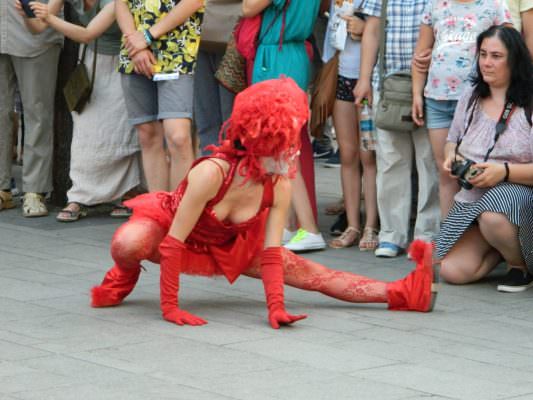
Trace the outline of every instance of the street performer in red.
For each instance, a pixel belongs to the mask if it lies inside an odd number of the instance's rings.
[[[140,275],[142,259],[160,263],[160,299],[163,318],[179,325],[204,325],[206,321],[178,307],[179,273],[207,276],[224,275],[232,284],[241,274],[263,280],[270,324],[274,328],[303,319],[306,315],[292,315],[286,312],[284,302],[284,283],[303,290],[317,291],[341,300],[357,303],[386,302],[391,310],[431,311],[436,297],[435,284],[438,279],[432,261],[432,246],[418,241],[411,248],[411,255],[417,263],[416,269],[403,279],[388,283],[341,271],[336,271],[296,255],[281,246],[282,234],[290,203],[291,193],[290,178],[294,172],[293,161],[299,152],[301,128],[308,120],[307,96],[291,79],[283,78],[256,83],[237,96],[232,115],[222,128],[223,137],[211,156],[198,159],[174,193],[161,192],[142,195],[126,203],[134,210],[132,218],[115,232],[111,245],[111,251],[115,264],[106,274],[101,285],[92,289],[92,307],[118,306],[133,289]]]

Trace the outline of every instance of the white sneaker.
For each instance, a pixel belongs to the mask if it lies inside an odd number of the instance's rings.
[[[320,233],[315,234],[307,231],[303,229],[299,229],[296,233],[287,244],[284,245],[284,247],[290,250],[295,252],[315,250],[322,250],[326,248],[326,243]]]
[[[286,244],[296,235],[297,231],[289,231],[289,230],[284,228],[283,232],[282,241],[282,245],[284,245]]]

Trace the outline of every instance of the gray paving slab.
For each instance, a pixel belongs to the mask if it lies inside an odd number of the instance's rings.
[[[526,381],[519,385],[492,381],[488,378],[477,378],[470,376],[465,376],[460,370],[450,371],[445,371],[437,369],[430,369],[422,365],[415,365],[406,363],[402,365],[387,366],[370,370],[355,372],[353,376],[384,383],[397,385],[439,395],[458,399],[473,400],[484,400],[499,399],[531,393],[533,382]]]
[[[136,289],[120,307],[94,309],[89,306],[89,292],[112,264],[107,244],[121,221],[109,218],[105,209],[93,210],[89,218],[74,224],[60,224],[51,216],[33,220],[20,218],[20,209],[0,212],[0,400],[103,400],[112,399],[277,400],[281,399],[476,400],[533,400],[533,345],[531,311],[533,290],[510,296],[495,292],[496,281],[505,271],[501,267],[480,283],[466,286],[443,285],[435,310],[432,314],[389,312],[385,305],[343,303],[316,293],[286,288],[287,306],[292,313],[308,313],[308,318],[291,327],[275,331],[267,325],[262,282],[244,277],[231,286],[223,278],[182,277],[180,299],[182,307],[207,319],[209,323],[202,327],[178,327],[162,320],[159,309],[159,267],[148,262]],[[405,257],[385,261],[351,248],[302,255],[331,267],[386,280],[401,279],[413,266]],[[340,196],[338,170],[316,167],[320,209]],[[325,233],[333,219],[320,214],[320,226]]]

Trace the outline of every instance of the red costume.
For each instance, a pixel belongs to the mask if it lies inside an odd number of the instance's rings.
[[[147,259],[161,264],[161,308],[165,319],[178,324],[202,325],[206,321],[178,308],[179,273],[208,276],[224,275],[231,284],[242,274],[263,279],[271,326],[277,328],[280,324],[291,323],[306,316],[290,316],[285,310],[283,296],[283,283],[307,290],[314,290],[342,300],[353,302],[389,302],[389,309],[430,311],[433,306],[432,285],[436,280],[431,258],[431,245],[417,242],[412,253],[418,267],[404,279],[391,283],[385,283],[342,271],[335,271],[296,255],[281,247],[264,248],[265,226],[272,203],[276,177],[265,172],[261,162],[261,157],[273,157],[286,161],[296,154],[299,148],[298,137],[302,125],[307,119],[307,100],[304,93],[289,78],[257,83],[237,96],[232,116],[226,125],[226,138],[213,156],[197,160],[194,165],[205,162],[215,162],[224,176],[223,182],[214,198],[207,203],[194,227],[184,242],[166,234],[188,186],[187,177],[173,193],[162,192],[145,194],[126,203],[135,211],[129,222],[120,227],[115,234],[111,247],[115,265],[107,273],[101,285],[92,289],[92,306],[99,307],[117,305],[133,290],[141,270],[140,260]],[[257,214],[243,223],[236,224],[218,219],[213,207],[223,199],[236,174],[263,184],[262,201]],[[223,159],[230,164],[227,174],[213,158]]]

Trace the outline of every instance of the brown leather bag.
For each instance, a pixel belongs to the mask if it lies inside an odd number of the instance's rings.
[[[202,33],[201,37],[200,48],[205,51],[224,53],[226,47],[237,21],[242,14],[242,0],[205,0],[205,12],[202,27]]]
[[[332,114],[335,101],[338,75],[339,57],[339,51],[320,69],[314,82],[311,97],[311,114],[309,130],[313,137],[322,137],[322,128],[328,118]]]

